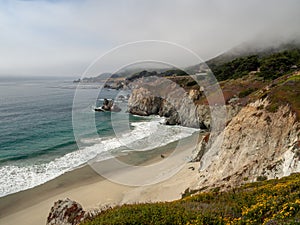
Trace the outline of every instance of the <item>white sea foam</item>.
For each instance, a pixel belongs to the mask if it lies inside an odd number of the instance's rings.
[[[98,98],[97,101],[104,101],[104,98]],[[114,99],[107,98],[106,99],[110,101]]]
[[[163,118],[152,118],[151,122],[138,122],[132,123],[133,129],[132,131],[118,135],[115,137],[104,139],[105,138],[87,139],[82,141],[86,143],[95,143],[95,144],[67,154],[48,163],[32,165],[9,165],[0,167],[0,196],[3,196],[31,188],[37,186],[55,178],[86,163],[97,156],[97,160],[104,160],[113,157],[110,152],[114,149],[124,146],[129,150],[125,151],[143,151],[155,148],[192,135],[197,130],[192,128],[187,128],[179,126],[169,126],[163,125]]]

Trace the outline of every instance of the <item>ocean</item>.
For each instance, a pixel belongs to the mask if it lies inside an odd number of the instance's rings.
[[[69,80],[63,79],[36,79],[30,78],[14,79],[0,78],[0,197],[31,188],[44,183],[85,164],[96,157],[101,160],[134,150],[145,151],[170,143],[193,134],[195,129],[178,126],[169,126],[163,125],[163,118],[155,117],[139,117],[126,113],[126,102],[119,102],[123,107],[121,113],[99,112],[94,112],[94,107],[102,105],[103,98],[114,99],[118,93],[118,90],[102,89],[99,94],[99,86],[89,85],[76,90],[76,85]],[[75,140],[72,119],[74,113],[79,112],[80,116],[94,118],[96,133],[85,128]],[[112,123],[112,113],[116,119],[119,115],[125,115],[129,122],[129,129],[122,129],[122,122]],[[83,99],[77,98],[77,105],[73,108],[73,103],[75,92],[85,97]]]

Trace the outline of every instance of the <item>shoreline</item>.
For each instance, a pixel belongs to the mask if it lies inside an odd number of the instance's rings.
[[[44,224],[54,202],[60,199],[69,198],[78,202],[82,205],[85,210],[96,208],[106,205],[113,205],[126,203],[156,201],[168,201],[180,198],[181,194],[190,184],[189,182],[194,181],[192,174],[197,174],[197,168],[193,171],[189,169],[186,165],[172,177],[159,183],[145,186],[135,187],[116,183],[105,178],[96,173],[89,165],[86,165],[66,173],[54,179],[36,187],[9,195],[0,198],[0,223],[7,224]],[[167,158],[171,157],[177,141],[155,149],[144,152],[130,152],[126,155],[117,158],[121,161],[133,165],[138,165],[141,167],[146,167],[158,163],[164,162],[165,159],[161,158],[161,154]],[[125,179],[132,177],[132,173],[129,169],[115,168],[109,169],[118,177],[125,177]],[[200,133],[196,132],[192,136],[182,139],[183,143],[180,150],[184,151],[190,150],[196,146],[190,146],[189,139],[199,137]],[[98,165],[111,164],[111,158],[102,162],[98,162]],[[141,172],[142,176],[147,176],[146,172]],[[187,166],[193,165],[198,166],[197,163],[192,163]]]
[[[5,196],[36,187],[54,179],[68,172],[87,164],[96,157],[102,161],[114,157],[118,157],[127,154],[132,151],[139,150],[141,146],[144,151],[160,147],[163,145],[174,142],[192,134],[195,130],[190,128],[171,126],[167,126],[161,123],[164,119],[160,117],[156,116],[154,117],[148,117],[140,119],[133,119],[130,123],[133,128],[131,131],[120,134],[117,140],[115,135],[108,128],[108,133],[105,133],[100,139],[88,135],[81,140],[83,144],[79,149],[74,139],[71,142],[55,143],[53,149],[45,150],[42,156],[33,154],[33,157],[29,154],[28,158],[23,158],[15,160],[13,159],[3,163],[0,168],[3,174],[2,179],[0,198]],[[155,136],[154,144],[148,141],[148,137],[151,138],[152,129],[152,125],[162,127]],[[130,141],[129,149],[122,144]],[[26,149],[32,149],[30,144]],[[27,156],[26,150],[23,154]],[[173,134],[175,129],[175,137]],[[143,139],[145,139],[145,147]],[[111,114],[107,114],[103,116],[106,116]],[[110,119],[105,117],[103,119]],[[105,123],[103,126],[106,127]]]

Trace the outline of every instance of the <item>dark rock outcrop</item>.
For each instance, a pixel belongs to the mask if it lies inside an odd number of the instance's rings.
[[[105,98],[103,104],[100,108],[95,108],[95,111],[104,111],[119,112],[121,111],[121,108],[119,107],[115,104],[114,104],[113,100],[109,100]]]

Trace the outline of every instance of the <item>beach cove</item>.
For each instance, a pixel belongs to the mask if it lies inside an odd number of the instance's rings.
[[[46,219],[54,202],[60,199],[69,198],[78,202],[82,205],[85,210],[95,209],[110,205],[115,205],[128,203],[147,202],[170,201],[181,198],[181,194],[189,187],[193,185],[197,180],[199,163],[186,163],[175,175],[164,181],[150,185],[135,187],[118,184],[111,181],[100,176],[88,165],[82,167],[66,173],[55,179],[34,188],[0,198],[0,224],[28,224],[37,225],[46,223]],[[147,153],[133,152],[126,156],[121,156],[120,161],[134,163],[141,166],[147,166],[164,160],[170,156],[176,146],[176,141],[163,147],[148,151]],[[186,138],[186,142],[180,146],[182,152],[187,151],[192,151],[196,146],[189,146],[191,138],[199,137],[197,133],[192,137]],[[130,178],[132,175],[129,170],[120,169],[116,169],[118,176]],[[180,164],[180,161],[170,160],[174,163]],[[167,157],[162,160],[161,155],[162,154]],[[110,164],[110,160],[106,160],[106,163]],[[111,171],[115,170],[111,167]]]

